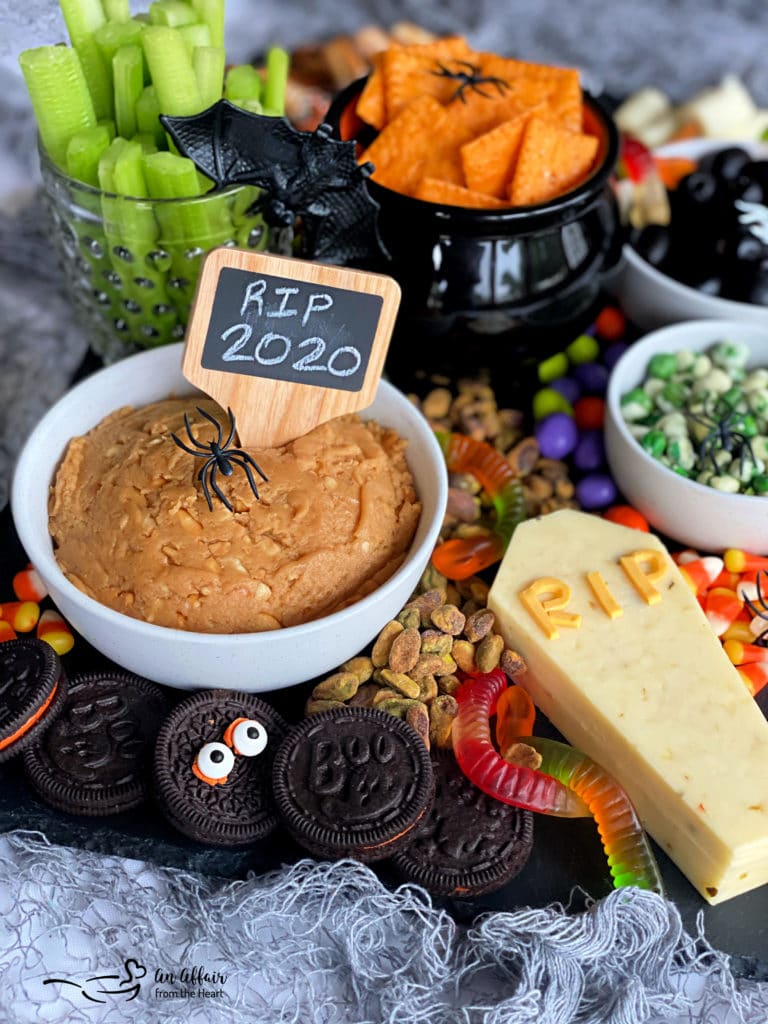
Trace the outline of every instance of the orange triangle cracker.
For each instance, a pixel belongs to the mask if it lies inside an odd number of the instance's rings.
[[[508,186],[513,175],[524,130],[530,113],[522,113],[504,122],[462,146],[460,152],[463,171],[467,187],[474,191],[495,196],[500,199],[506,199]]]
[[[424,163],[434,152],[434,132],[440,125],[445,116],[445,111],[439,101],[430,96],[421,96],[407,105],[396,118],[389,122],[359,158],[359,162],[371,161],[374,165],[373,180],[384,187],[406,194],[413,194],[421,177]]]
[[[499,209],[508,207],[508,203],[500,200],[493,196],[478,193],[458,185],[437,179],[426,177],[419,184],[415,193],[416,198],[429,202],[462,207],[485,208]]]
[[[382,54],[378,53],[373,58],[373,68],[361,92],[356,105],[356,112],[359,117],[368,124],[380,130],[386,124],[386,111],[384,91],[384,75],[382,67]]]
[[[571,189],[585,177],[592,165],[598,149],[598,140],[594,136],[575,133],[564,129],[539,116],[532,116],[525,127],[515,170],[508,194],[513,205],[530,205],[544,202]]]
[[[466,56],[472,52],[464,37],[452,36],[441,39],[429,44],[417,44],[410,46],[391,46],[383,53],[382,60],[386,114],[388,122],[415,98],[428,94],[443,102],[447,102],[456,90],[456,80],[440,75],[441,66],[454,70],[461,66],[454,63],[454,59],[470,59]]]

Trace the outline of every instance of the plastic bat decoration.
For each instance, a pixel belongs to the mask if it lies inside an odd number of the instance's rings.
[[[373,169],[371,164],[359,165],[355,157],[355,143],[331,138],[332,126],[323,123],[313,132],[296,130],[285,118],[250,113],[223,99],[198,115],[179,117],[162,115],[160,119],[181,154],[187,157],[219,187],[236,184],[251,184],[265,190],[256,205],[270,228],[291,229],[301,257],[334,264],[376,264],[387,254],[379,236],[377,221],[379,205],[370,195],[365,183]]]

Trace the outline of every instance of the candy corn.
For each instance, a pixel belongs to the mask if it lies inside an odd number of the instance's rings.
[[[64,655],[74,647],[74,637],[68,625],[58,611],[49,609],[44,611],[40,617],[36,634],[38,638],[45,641],[51,645],[58,655]]]
[[[722,572],[724,566],[723,559],[716,556],[704,556],[684,562],[678,566],[680,572],[686,580],[694,593],[698,594],[707,590],[712,586],[714,581]]]
[[[34,629],[38,622],[40,615],[39,605],[33,601],[19,601],[15,602],[8,602],[0,605],[0,617],[7,622],[18,632],[29,632]]]
[[[738,617],[744,605],[743,601],[735,591],[725,588],[712,588],[706,594],[704,605],[704,612],[716,635],[720,637]]]
[[[737,669],[742,679],[752,695],[756,696],[768,682],[768,662],[755,662],[757,663],[747,664]]]
[[[748,664],[759,662],[768,661],[768,648],[763,646],[750,643],[745,643],[735,640],[726,640],[723,645],[724,650],[733,664],[739,667]]]
[[[727,549],[724,553],[723,557],[726,568],[730,571],[741,573],[748,571],[763,569],[768,571],[768,557],[761,556],[753,554],[737,549]]]
[[[29,601],[40,602],[48,593],[47,589],[38,573],[29,562],[26,568],[16,573],[13,579],[13,589],[16,596],[20,601]]]
[[[11,624],[0,618],[0,643],[9,640],[16,639],[17,635]]]

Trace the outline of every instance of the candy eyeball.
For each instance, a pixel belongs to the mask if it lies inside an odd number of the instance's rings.
[[[240,718],[231,723],[226,732],[224,738],[225,742],[229,743],[237,754],[248,757],[258,756],[265,750],[268,740],[267,731],[261,723],[252,719]]]
[[[216,741],[207,743],[201,748],[196,757],[193,768],[195,775],[211,785],[215,785],[226,781],[234,765],[235,756],[232,750],[225,743]]]

